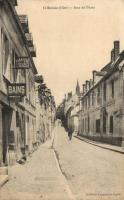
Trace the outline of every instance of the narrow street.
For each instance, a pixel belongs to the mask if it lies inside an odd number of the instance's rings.
[[[8,183],[4,185],[0,192],[0,200],[38,200],[42,199],[46,200],[114,200],[124,200],[124,194],[122,194],[124,182],[123,165],[124,167],[124,159],[123,155],[115,152],[110,151],[88,144],[73,137],[71,141],[68,140],[68,136],[64,129],[61,125],[56,124],[54,131],[54,140],[49,141],[43,145],[41,145],[37,151],[32,154],[32,157],[30,157],[25,165],[21,165],[17,164],[13,167],[9,167],[9,173],[10,179]],[[58,158],[59,164],[57,161]]]

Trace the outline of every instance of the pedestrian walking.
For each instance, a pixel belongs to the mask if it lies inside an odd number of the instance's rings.
[[[73,131],[71,126],[68,130],[68,135],[70,141],[72,138]]]

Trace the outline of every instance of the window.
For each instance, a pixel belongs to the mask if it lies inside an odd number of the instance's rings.
[[[9,57],[10,59],[9,50],[9,41],[6,35],[2,33],[2,51],[3,49],[2,56],[2,71],[4,76],[5,74],[8,78],[10,68],[9,63],[10,65],[9,60],[10,62]]]
[[[87,127],[87,122],[85,117],[85,126],[84,130],[86,133]]]
[[[106,83],[104,83],[103,91],[105,91],[103,93],[104,95],[103,99],[104,97],[104,101],[106,101]]]
[[[110,133],[113,133],[113,116],[110,116]]]
[[[98,87],[97,92],[97,104],[101,103],[100,102],[100,87]]]
[[[88,107],[90,107],[90,93],[88,96]]]
[[[19,127],[20,125],[19,113],[20,112],[16,111],[16,127]]]
[[[17,56],[14,50],[12,50],[12,61],[13,75],[13,82],[17,82],[18,69],[15,69],[15,61],[17,57]]]
[[[82,130],[84,133],[84,118],[83,121],[82,126]]]
[[[90,131],[90,118],[89,115],[87,121],[88,119],[88,134]]]
[[[106,116],[103,116],[103,133],[106,133]]]
[[[84,112],[84,100],[82,100],[82,109]]]
[[[87,109],[87,97],[85,97],[85,109]]]
[[[97,119],[96,122],[96,133],[100,133],[100,119]]]
[[[113,99],[114,97],[114,80],[112,80],[111,83],[111,95]]]
[[[94,90],[92,93],[92,106],[94,106]]]

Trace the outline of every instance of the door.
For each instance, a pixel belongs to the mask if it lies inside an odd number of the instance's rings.
[[[9,109],[11,108],[5,106],[5,107],[2,108],[2,127],[3,131],[2,131],[3,147],[3,164],[7,165],[8,163],[8,157],[7,159],[8,151],[8,141],[10,133],[10,129],[12,117],[12,109]]]

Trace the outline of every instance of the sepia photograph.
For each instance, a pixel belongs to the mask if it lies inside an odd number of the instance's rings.
[[[0,200],[124,200],[124,0],[17,0],[0,0]]]

